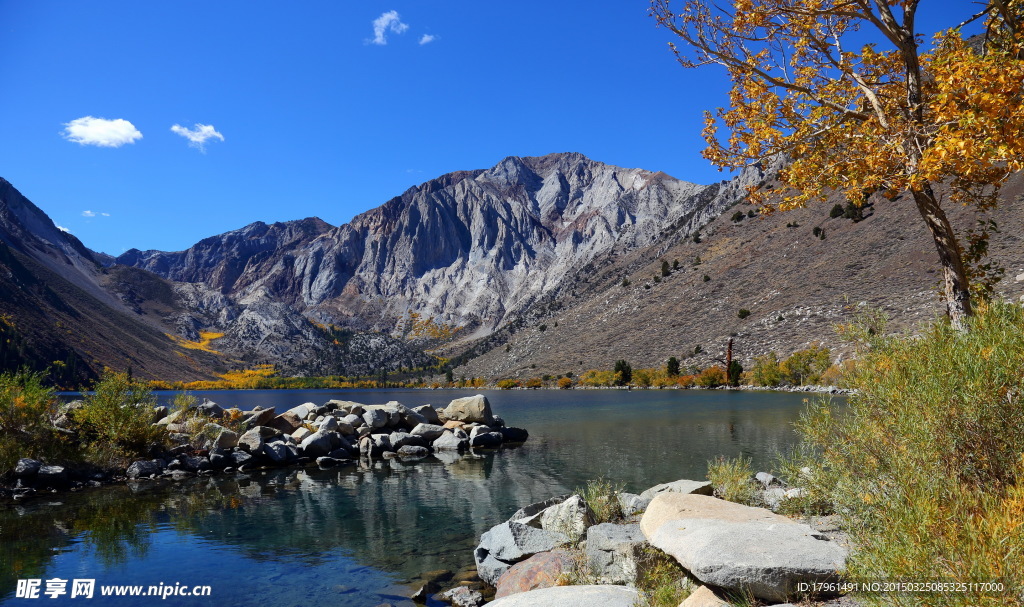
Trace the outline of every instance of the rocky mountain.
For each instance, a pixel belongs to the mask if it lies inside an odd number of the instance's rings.
[[[316,347],[316,326],[331,326],[429,346],[455,331],[458,343],[490,334],[562,286],[595,260],[651,246],[670,233],[687,235],[734,203],[748,186],[764,177],[753,170],[730,182],[706,186],[683,182],[662,173],[613,167],[573,153],[526,158],[508,157],[490,169],[452,173],[422,184],[337,228],[314,218],[268,226],[260,223],[202,241],[182,252],[127,251],[116,263],[147,270],[171,281],[188,312],[175,321],[181,335],[191,339],[202,329],[225,334],[217,346],[248,358],[259,356],[299,369]]]
[[[489,169],[456,172],[428,181],[338,227],[313,218],[267,225],[259,222],[202,241],[182,252],[129,251],[115,259],[88,251],[6,183],[0,191],[0,312],[20,348],[40,361],[72,360],[88,374],[105,364],[167,379],[191,379],[250,364],[271,362],[287,373],[364,375],[396,371],[440,375],[439,356],[453,361],[457,377],[527,377],[609,367],[620,357],[642,367],[659,366],[671,355],[697,366],[712,364],[731,337],[741,363],[772,349],[783,355],[819,340],[844,357],[848,352],[831,327],[861,303],[886,309],[896,328],[907,328],[940,314],[934,248],[912,205],[905,200],[877,201],[857,220],[830,216],[828,204],[764,217],[742,203],[747,187],[774,177],[778,167],[753,168],[718,184],[696,185],[657,172],[608,166],[575,153],[507,159]],[[1019,204],[1024,178],[1015,176],[994,216],[1003,230],[992,239],[991,255],[1014,276],[1024,271],[1019,253],[1024,213]],[[951,217],[961,229],[978,219],[967,209],[957,209]],[[1001,287],[1004,297],[1020,297],[1024,283],[1009,279]]]
[[[25,366],[38,370],[49,369],[53,380],[63,385],[73,385],[95,377],[104,366],[134,370],[145,377],[207,377],[210,361],[202,357],[175,356],[181,351],[159,325],[125,306],[109,286],[110,273],[78,239],[58,228],[46,215],[5,180],[0,179],[0,369],[13,369]]]

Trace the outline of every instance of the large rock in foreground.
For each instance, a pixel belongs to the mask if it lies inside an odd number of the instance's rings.
[[[596,607],[633,607],[641,596],[636,590],[624,586],[602,585],[591,585],[587,586],[559,586],[540,589],[504,597],[489,603],[489,607]]]
[[[748,591],[757,598],[783,602],[796,595],[799,582],[835,582],[844,568],[847,550],[809,527],[761,508],[753,508],[706,496],[662,492],[654,498],[641,520],[641,529],[651,544],[671,555],[696,578],[707,584],[731,590]]]

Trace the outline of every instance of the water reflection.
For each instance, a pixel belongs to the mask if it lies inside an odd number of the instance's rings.
[[[382,461],[327,470],[311,468],[262,471],[243,475],[201,478],[183,482],[140,482],[7,506],[0,510],[0,603],[12,602],[17,578],[95,578],[98,584],[208,583],[214,590],[210,599],[167,599],[167,605],[250,605],[257,598],[265,607],[317,603],[368,607],[385,601],[411,606],[401,585],[426,571],[470,566],[476,537],[526,503],[566,492],[601,474],[635,491],[677,478],[702,478],[709,458],[744,453],[760,463],[795,440],[791,425],[802,408],[801,398],[791,395],[659,393],[521,393],[490,395],[495,410],[513,424],[529,428],[532,438],[521,447],[465,456],[443,455],[414,462]],[[339,396],[294,394],[287,402],[322,402]],[[238,392],[213,399],[231,407],[229,396],[246,396]],[[394,394],[376,393],[372,402],[391,400]],[[106,598],[109,604],[127,605],[125,598]],[[415,404],[406,393],[395,400]],[[419,397],[439,400],[437,394],[420,393]]]

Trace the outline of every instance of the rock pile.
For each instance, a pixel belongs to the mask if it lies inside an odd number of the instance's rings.
[[[631,604],[639,596],[635,586],[653,546],[676,560],[693,580],[703,584],[683,606],[728,604],[714,595],[723,591],[747,594],[770,605],[798,597],[800,585],[838,581],[844,568],[848,549],[806,525],[768,510],[734,503],[713,497],[710,482],[680,480],[650,488],[639,495],[624,493],[615,494],[624,516],[620,522],[595,524],[593,512],[579,495],[562,496],[525,507],[504,522],[483,533],[474,554],[480,579],[497,589],[493,606],[510,607],[515,605],[580,606],[597,599],[612,604]],[[599,585],[561,586],[568,577]],[[773,479],[757,478],[768,487]]]
[[[156,424],[166,426],[172,441],[179,444],[163,457],[133,462],[126,474],[131,479],[160,475],[182,476],[267,466],[280,466],[314,461],[322,467],[328,467],[361,457],[417,459],[439,451],[460,453],[470,449],[483,449],[526,440],[529,434],[524,429],[507,427],[493,412],[485,395],[454,399],[446,408],[436,409],[429,405],[411,408],[394,401],[380,406],[333,400],[321,406],[311,403],[300,405],[278,414],[274,408],[247,411],[225,410],[214,403],[206,402],[188,411],[179,411],[158,420]],[[226,427],[225,419],[232,419],[237,431]]]

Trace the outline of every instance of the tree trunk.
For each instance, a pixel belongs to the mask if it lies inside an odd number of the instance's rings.
[[[930,185],[926,182],[920,190],[912,190],[916,205],[932,236],[938,253],[943,272],[944,292],[947,305],[947,312],[953,326],[959,331],[965,331],[967,327],[967,320],[972,314],[970,291],[966,269],[956,237],[950,222],[941,208]]]

